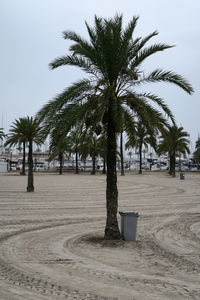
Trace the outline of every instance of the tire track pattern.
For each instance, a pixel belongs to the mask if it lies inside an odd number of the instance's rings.
[[[23,272],[9,264],[0,257],[0,275],[1,279],[8,281],[13,285],[33,290],[43,295],[52,296],[60,299],[82,299],[101,300],[99,299],[106,300],[113,300],[118,298],[109,297],[105,297],[89,293],[81,293],[78,289],[74,289],[59,285],[53,281],[45,280],[41,279],[41,277],[32,276]],[[55,224],[41,225],[34,228],[26,229],[18,230],[20,231],[14,233],[6,234],[0,238],[0,244],[5,241],[10,239],[15,236],[21,234],[36,231],[63,226],[69,224],[71,225],[72,223],[76,224],[81,223],[88,222],[88,220],[83,220],[75,221],[69,220],[71,221],[57,223]],[[61,262],[62,260],[57,261]]]
[[[29,195],[20,192],[18,185],[13,189],[14,179],[8,176],[0,198],[1,219],[0,224],[0,275],[1,283],[5,282],[19,289],[33,291],[33,295],[43,295],[47,300],[62,299],[138,299],[163,299],[200,299],[200,261],[199,251],[200,245],[198,224],[199,220],[199,214],[194,212],[200,211],[199,198],[199,177],[194,178],[190,181],[181,182],[175,179],[161,178],[161,184],[157,182],[157,175],[146,176],[146,180],[139,176],[120,178],[119,188],[122,200],[120,202],[123,209],[132,209],[136,207],[141,212],[138,241],[134,243],[116,242],[116,250],[110,244],[104,245],[91,244],[89,238],[96,235],[101,226],[105,211],[103,177],[79,176],[68,176],[58,177],[45,175],[38,177],[38,188],[41,192]],[[42,182],[47,176],[50,183],[48,187],[43,188]],[[110,289],[111,293],[103,292],[100,287]],[[23,179],[15,176],[18,184]],[[12,182],[7,189],[7,182],[10,178]],[[79,278],[81,285],[74,286]],[[80,183],[77,189],[77,177]],[[85,287],[88,279],[88,288]],[[190,185],[193,189],[191,194]],[[110,257],[106,251],[110,252]]]

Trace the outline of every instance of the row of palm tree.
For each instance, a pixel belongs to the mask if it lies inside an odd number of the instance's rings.
[[[148,132],[141,122],[135,123],[135,131],[128,136],[125,146],[127,150],[134,148],[138,151],[140,163],[139,166],[139,174],[142,174],[142,153],[148,149],[148,145],[154,148],[155,152],[159,155],[168,153],[171,158],[173,155],[173,162],[170,166],[170,175],[174,172],[175,162],[175,157],[180,156],[181,154],[185,155],[190,153],[188,146],[189,142],[188,138],[189,134],[183,130],[183,127],[177,127],[173,125],[163,132],[163,135],[159,137],[160,139],[158,144],[157,134],[156,130],[154,136],[150,136]],[[73,130],[69,135],[64,137],[58,133],[50,136],[49,162],[57,156],[60,162],[60,175],[62,172],[62,167],[64,154],[68,155],[69,158],[72,153],[75,153],[76,168],[76,173],[79,174],[78,163],[78,157],[80,157],[84,162],[89,155],[93,158],[93,167],[92,174],[95,174],[96,166],[96,159],[99,155],[102,159],[106,160],[106,153],[105,149],[106,143],[104,135],[97,136],[97,134],[92,132],[80,132]],[[17,144],[20,148],[22,142],[23,148],[23,166],[21,174],[25,176],[25,157],[26,139],[21,136],[26,134],[25,130],[29,118],[20,118],[19,120],[15,120],[11,128],[9,136],[4,146],[10,145],[10,147]],[[122,155],[123,151],[122,132],[120,135],[120,153],[118,153],[121,161],[121,169],[124,164]],[[194,153],[194,159],[197,160],[197,155],[199,151],[199,138],[195,145],[197,149]],[[6,137],[6,136],[0,128],[0,138],[2,139]],[[124,175],[124,171],[123,169],[122,175]],[[172,172],[171,168],[173,168],[173,172]]]
[[[73,153],[75,153],[76,168],[75,169],[77,174],[79,173],[78,158],[79,156],[84,162],[90,154],[93,162],[91,175],[96,173],[96,159],[99,155],[103,159],[106,166],[106,153],[105,149],[106,143],[104,135],[98,137],[97,134],[91,131],[87,133],[85,132],[80,132],[73,130],[69,135],[64,137],[58,133],[50,136],[50,151],[49,162],[56,157],[58,157],[60,164],[59,174],[62,174],[64,157],[64,154],[69,156]],[[142,149],[146,150],[149,144],[155,151],[159,155],[168,153],[170,158],[170,163],[169,174],[175,176],[175,163],[176,157],[190,152],[188,147],[189,141],[187,138],[189,136],[187,132],[183,131],[183,127],[172,126],[165,130],[160,138],[161,140],[157,144],[156,131],[154,136],[150,136],[148,132],[141,122],[135,125],[135,132],[128,136],[125,148],[129,149],[133,148],[138,149],[139,158],[140,162],[139,167],[139,174],[142,174]],[[10,145],[10,146],[23,144],[23,153],[22,170],[21,174],[25,176],[25,157],[26,141],[28,140],[27,133],[27,124],[32,127],[32,122],[29,122],[30,118],[20,118],[19,120],[15,120],[11,128],[9,136],[4,146]],[[123,152],[122,141],[122,136],[120,133],[120,151],[119,155],[121,160],[121,167],[123,164],[123,158],[121,154]],[[197,161],[197,154],[199,150],[195,150],[194,157]],[[2,134],[2,138],[6,136],[1,129]],[[125,175],[124,170],[122,170],[121,175]],[[40,145],[43,141],[40,138]]]
[[[75,154],[75,171],[77,175],[79,172],[79,168],[78,161],[80,156],[82,161],[86,161],[86,160],[89,155],[92,159],[92,170],[91,174],[95,175],[96,169],[96,160],[98,156],[104,157],[105,153],[105,148],[103,148],[102,141],[103,136],[99,137],[95,133],[91,131],[87,132],[82,132],[74,129],[65,136],[58,134],[54,131],[50,134],[50,155],[49,159],[50,161],[56,157],[58,157],[60,162],[60,170],[59,174],[62,174],[62,170],[64,158],[64,154],[70,156],[72,153]]]
[[[127,149],[137,144],[141,152],[142,146],[147,142],[154,145],[156,133],[164,134],[171,124],[176,127],[175,119],[170,109],[160,97],[154,94],[142,91],[137,88],[147,83],[165,82],[176,85],[189,94],[193,92],[192,86],[181,76],[171,71],[156,69],[149,73],[145,73],[142,65],[144,61],[154,54],[171,48],[172,46],[156,42],[148,47],[148,42],[158,34],[157,30],[143,38],[135,36],[134,32],[139,18],[134,16],[124,30],[122,15],[117,15],[113,18],[105,19],[95,16],[95,24],[92,28],[86,23],[89,41],[74,32],[66,30],[63,34],[64,38],[73,42],[69,49],[70,54],[55,59],[50,65],[51,69],[55,69],[61,66],[74,66],[84,71],[87,76],[72,84],[41,108],[34,122],[52,137],[52,149],[57,147],[58,143],[73,132],[91,133],[91,154],[95,160],[96,153],[95,149],[97,136],[100,135],[105,141],[106,148],[104,155],[107,167],[106,192],[106,202],[107,214],[104,238],[109,239],[120,239],[120,233],[117,220],[118,200],[117,175],[116,167],[117,157],[117,141],[119,136],[123,137],[123,131],[128,136]],[[30,156],[32,151],[30,140],[28,140]],[[140,133],[141,139],[135,138],[136,132]],[[27,190],[34,190],[32,185]],[[30,159],[30,171],[31,169],[31,157]],[[34,141],[39,143],[40,139]],[[148,139],[144,138],[148,134]]]

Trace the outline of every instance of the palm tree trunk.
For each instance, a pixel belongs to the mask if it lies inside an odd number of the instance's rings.
[[[117,140],[115,127],[114,123],[112,119],[112,110],[110,106],[108,113],[107,134],[107,178],[106,195],[106,199],[107,217],[105,231],[105,239],[120,239],[121,235],[119,230],[117,218],[118,202],[117,176],[116,165],[116,154]]]
[[[142,144],[140,144],[139,149],[139,156],[140,160],[139,165],[139,174],[142,174]]]
[[[96,156],[94,151],[92,154],[92,170],[91,174],[94,175],[95,175],[96,171]]]
[[[106,174],[106,157],[104,155],[103,160],[103,169],[102,174]]]
[[[32,141],[29,141],[29,145],[28,158],[28,179],[27,192],[34,192],[33,177],[33,165],[32,150]]]
[[[25,175],[25,158],[26,152],[25,154],[26,148],[26,144],[24,140],[23,142],[23,155],[22,166],[22,170],[21,175]]]
[[[172,177],[176,177],[175,167],[176,161],[175,157],[175,153],[173,153],[172,158],[172,175],[171,173]]]
[[[86,160],[84,160],[84,171],[86,171]]]
[[[180,154],[179,161],[179,172],[181,172],[181,156]]]
[[[120,135],[120,149],[121,163],[121,175],[124,176],[125,175],[124,170],[124,164],[123,149],[123,132],[121,132]]]
[[[169,154],[169,169],[168,174],[171,175],[172,175],[172,157],[170,151]]]
[[[79,174],[78,159],[78,151],[76,151],[75,154],[76,168],[76,174]]]
[[[61,153],[59,153],[59,175],[62,175],[63,173],[63,154]]]

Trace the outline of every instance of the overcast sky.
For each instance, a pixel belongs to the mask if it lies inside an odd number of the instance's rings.
[[[135,36],[144,36],[155,30],[159,30],[159,35],[150,41],[154,42],[163,42],[169,44],[176,45],[176,47],[154,55],[142,67],[148,72],[158,67],[177,72],[189,80],[196,92],[190,96],[176,86],[162,83],[144,86],[144,91],[151,91],[163,97],[175,115],[178,125],[182,125],[190,134],[193,147],[200,131],[199,113],[200,109],[200,86],[199,82],[200,74],[200,0],[123,0],[75,0],[71,1],[65,0],[0,0],[0,33],[1,39],[0,54],[0,127],[4,127],[7,133],[12,122],[20,117],[32,116],[48,101],[70,84],[84,75],[78,70],[71,67],[62,67],[50,72],[48,65],[56,57],[66,54],[70,43],[62,38],[62,31],[67,30],[72,30],[86,37],[85,20],[92,26],[95,14],[104,17],[110,17],[118,13],[123,13],[125,25],[135,15],[140,16]]]

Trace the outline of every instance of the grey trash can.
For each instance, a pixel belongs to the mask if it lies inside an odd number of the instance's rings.
[[[123,239],[127,241],[134,241],[136,240],[137,226],[138,219],[139,215],[138,212],[124,212],[120,211],[119,213],[121,217],[121,234]]]
[[[180,174],[180,180],[184,180],[185,179],[185,175],[182,171]]]

